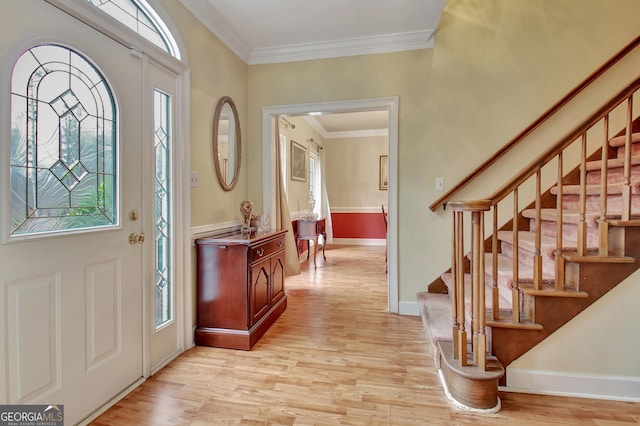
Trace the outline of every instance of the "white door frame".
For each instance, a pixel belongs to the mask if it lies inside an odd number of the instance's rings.
[[[275,118],[279,115],[302,115],[312,112],[334,113],[343,112],[374,111],[388,111],[389,117],[389,154],[388,223],[389,230],[388,237],[388,312],[393,313],[399,313],[398,267],[397,256],[397,225],[398,141],[398,97],[393,97],[369,99],[271,106],[262,107],[263,183],[263,211],[268,211],[274,218],[276,213],[275,194],[275,156],[278,152],[275,142]]]

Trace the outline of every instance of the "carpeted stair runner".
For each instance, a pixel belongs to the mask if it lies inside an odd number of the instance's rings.
[[[440,277],[449,290],[449,294],[421,292],[417,294],[421,314],[427,336],[433,345],[436,363],[439,367],[438,341],[452,342],[452,305],[450,297],[451,274],[445,273]],[[499,307],[501,316],[511,317],[511,294],[514,281],[513,274],[513,231],[499,231],[498,236],[500,251],[498,258],[498,268],[496,280],[499,291]],[[598,248],[598,221],[600,217],[600,192],[601,160],[587,162],[586,212],[585,219],[587,226],[587,252],[596,253]],[[610,146],[617,150],[616,157],[608,160],[607,184],[607,219],[620,217],[622,206],[622,187],[624,147],[625,136],[610,139]],[[554,208],[541,209],[541,245],[540,249],[543,262],[543,283],[550,285],[554,283],[557,222],[558,211]],[[563,252],[576,251],[578,233],[580,192],[580,185],[563,185],[563,209],[562,214]],[[529,229],[518,230],[518,283],[523,284],[533,282],[533,261],[535,254],[535,243],[536,211],[532,209],[522,211],[522,216],[529,220]],[[640,133],[633,133],[632,138],[632,216],[636,217],[640,216]],[[494,284],[492,254],[486,252],[485,259],[486,308],[491,309],[491,289]],[[470,275],[465,274],[465,297],[469,306],[471,280]],[[466,329],[470,330],[471,312],[466,312]],[[559,189],[555,187],[550,190],[553,195],[557,195]]]

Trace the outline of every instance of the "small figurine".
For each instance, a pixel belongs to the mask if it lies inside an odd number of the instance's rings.
[[[247,228],[251,228],[253,206],[252,202],[248,201],[249,200],[245,200],[240,203],[240,211],[242,215],[242,226]]]

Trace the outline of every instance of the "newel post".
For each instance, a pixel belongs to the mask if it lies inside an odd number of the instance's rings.
[[[485,330],[486,317],[485,292],[484,212],[490,210],[491,204],[490,200],[478,200],[466,202],[453,202],[449,204],[453,214],[452,262],[453,292],[452,296],[453,340],[454,358],[458,360],[461,366],[468,366],[468,332],[466,326],[466,312],[471,312],[472,354],[474,363],[482,370],[486,370],[487,340]],[[471,225],[470,252],[466,256],[464,246],[465,237],[464,230],[464,212],[469,212]],[[467,262],[466,257],[470,260],[469,270],[471,277],[470,297],[465,296],[465,276]]]

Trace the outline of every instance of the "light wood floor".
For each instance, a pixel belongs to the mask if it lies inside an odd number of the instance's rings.
[[[439,381],[420,318],[386,313],[386,277],[384,266],[384,247],[362,247],[328,246],[326,263],[319,256],[317,271],[303,262],[301,275],[287,278],[288,309],[250,352],[203,347],[195,347],[178,358],[97,419],[93,425],[220,425],[233,424],[256,425],[620,425],[640,424],[640,404],[509,393],[501,393],[502,409],[498,414],[482,416],[459,413],[448,404]]]

